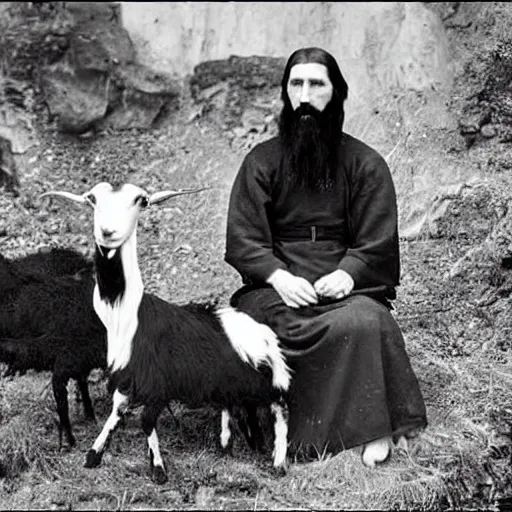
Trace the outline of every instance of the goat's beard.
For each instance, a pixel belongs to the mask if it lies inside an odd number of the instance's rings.
[[[283,155],[282,168],[284,183],[287,188],[310,191],[319,191],[332,189],[336,181],[337,151],[342,131],[334,107],[331,101],[322,112],[318,110],[309,104],[302,104],[294,111],[289,104],[284,106],[279,121],[279,131],[283,144]]]

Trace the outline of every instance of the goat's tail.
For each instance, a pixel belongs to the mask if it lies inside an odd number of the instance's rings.
[[[247,314],[230,307],[217,309],[216,313],[220,320],[224,330],[233,347],[243,361],[257,368],[260,364],[265,363],[273,370],[273,386],[285,391],[289,388],[291,377],[289,368],[286,363],[285,358],[279,346],[279,339],[272,329],[266,325],[257,322]]]

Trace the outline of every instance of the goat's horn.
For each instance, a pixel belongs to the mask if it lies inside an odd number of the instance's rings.
[[[49,191],[51,192],[46,192],[39,196],[41,198],[54,196],[55,197],[60,197],[72,200],[73,201],[81,203],[83,203],[87,200],[81,195],[78,195],[73,193],[61,191]]]
[[[202,187],[204,188],[193,189],[189,189],[169,190],[157,192],[152,194],[149,199],[149,204],[157,204],[162,202],[172,197],[180,195],[197,193],[210,188],[211,187]]]

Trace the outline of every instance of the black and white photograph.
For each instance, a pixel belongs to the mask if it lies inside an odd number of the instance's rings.
[[[512,510],[512,32],[512,5],[508,2],[0,2],[0,510]]]

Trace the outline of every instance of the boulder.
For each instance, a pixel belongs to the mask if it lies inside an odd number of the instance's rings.
[[[134,63],[118,67],[115,72],[113,78],[119,92],[119,101],[111,103],[112,112],[105,120],[105,125],[118,129],[139,128],[147,129],[151,126],[164,107],[173,102],[176,108],[181,87],[179,82],[164,74],[160,73],[140,64]]]
[[[13,154],[22,154],[32,147],[38,144],[38,140],[34,126],[34,115],[32,112],[32,108],[34,101],[34,91],[30,85],[11,78],[1,77],[2,87],[2,95],[0,98],[0,136],[9,141],[11,145],[11,150]]]
[[[65,4],[67,11],[75,25],[69,33],[66,53],[59,61],[41,71],[41,86],[51,114],[56,117],[59,130],[68,133],[81,134],[93,128],[108,126],[116,129],[149,128],[162,111],[179,96],[180,86],[178,82],[137,62],[133,44],[127,32],[120,24],[120,12],[117,5],[81,2]]]
[[[105,116],[107,111],[109,96],[108,88],[109,84],[108,76],[104,73],[93,70],[74,70],[57,64],[44,70],[41,79],[41,84],[45,94],[45,99],[51,114],[57,118],[59,129],[64,132],[78,134],[86,132]]]
[[[92,21],[107,21],[113,23],[119,23],[121,18],[121,10],[119,4],[116,2],[67,2],[66,9],[72,16],[76,25],[78,25]]]
[[[82,23],[70,34],[68,56],[70,65],[75,69],[84,70],[94,70],[109,73],[114,67],[127,65],[135,62],[135,51],[131,40],[127,32],[122,26],[101,20],[95,20]]]
[[[475,178],[462,183],[457,183],[440,187],[428,208],[415,217],[413,210],[405,220],[403,227],[400,231],[401,238],[412,239],[424,237],[431,238],[462,239],[469,241],[479,242],[489,235],[507,208],[507,198],[502,189],[498,184],[490,180]]]
[[[246,148],[252,146],[260,140],[259,134],[264,134],[267,139],[276,129],[276,122],[281,108],[280,91],[282,76],[286,62],[285,58],[258,56],[242,57],[233,55],[227,59],[202,62],[194,68],[194,73],[190,80],[190,92],[195,103],[200,106],[200,116],[214,122],[224,129],[228,129],[233,139],[247,139],[241,144]]]

